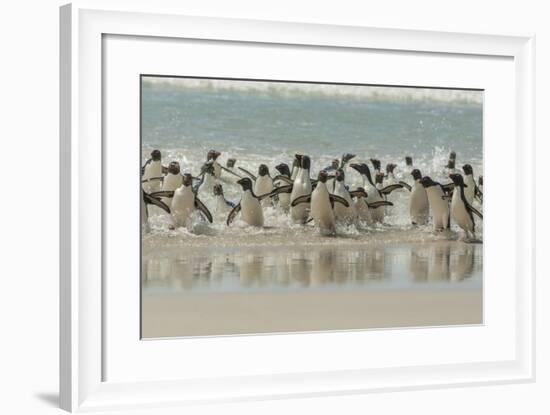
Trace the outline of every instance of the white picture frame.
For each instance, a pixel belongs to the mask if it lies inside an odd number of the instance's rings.
[[[61,294],[60,389],[61,407],[66,410],[127,409],[141,406],[160,407],[197,402],[214,402],[354,393],[378,390],[397,390],[447,386],[526,382],[534,380],[534,186],[520,186],[514,182],[518,203],[515,216],[516,240],[514,358],[497,361],[473,361],[468,363],[400,368],[394,367],[302,373],[285,373],[248,376],[139,382],[104,382],[105,358],[104,327],[107,323],[104,304],[103,258],[106,253],[103,244],[103,161],[104,155],[102,113],[103,40],[107,35],[146,36],[156,38],[188,39],[306,46],[503,57],[513,59],[515,75],[515,136],[517,165],[522,166],[523,183],[534,183],[534,38],[530,36],[510,36],[433,32],[413,30],[339,26],[212,18],[158,13],[153,5],[148,10],[112,3],[108,6],[84,1],[61,7]]]

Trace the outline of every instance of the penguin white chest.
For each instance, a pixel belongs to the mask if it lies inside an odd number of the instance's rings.
[[[188,220],[195,208],[195,196],[192,190],[191,186],[182,186],[176,190],[172,199],[171,207],[171,211],[172,217],[176,225],[181,226],[186,226]]]
[[[311,216],[314,220],[317,226],[318,226],[322,229],[326,229],[333,230],[335,219],[330,200],[328,191],[324,183],[318,183],[316,188],[313,192],[311,198]]]
[[[367,203],[369,204],[374,202],[383,201],[384,199],[380,194],[377,188],[373,185],[367,180],[365,180],[365,188],[368,195],[366,199]],[[384,218],[385,214],[385,207],[381,206],[373,209],[369,209],[370,217],[373,222],[382,222]]]
[[[464,188],[464,194],[467,201],[470,205],[472,204],[475,196],[475,182],[473,177],[474,176],[470,174],[465,176],[464,181],[464,182],[467,187]]]
[[[162,177],[162,162],[159,160],[155,161],[153,160],[146,165],[144,169],[144,173],[141,180],[150,180],[150,179]],[[148,193],[160,190],[161,186],[161,180],[151,180],[143,183],[143,189]]]
[[[165,176],[161,190],[166,191],[174,191],[179,188],[182,184],[183,177],[179,174],[173,174],[169,173],[169,174]],[[163,202],[170,206],[172,198],[166,198],[162,198]]]
[[[259,196],[269,193],[273,190],[273,185],[272,178],[267,175],[263,175],[265,176],[260,176],[256,179],[254,187],[254,193]]]
[[[221,170],[222,172],[221,165],[216,161],[213,162],[214,175],[216,179],[219,179],[221,176]]]
[[[297,198],[301,196],[310,194],[312,188],[308,170],[301,170],[294,183],[290,198],[291,202]],[[294,221],[300,222],[304,222],[308,216],[308,212],[310,205],[306,203],[302,203],[295,206],[291,207],[291,216]]]
[[[349,219],[353,219],[357,216],[355,205],[352,200],[350,195],[343,182],[335,181],[335,189],[334,194],[343,198],[349,203],[349,208],[339,203],[335,203],[334,208],[334,214],[337,219],[341,219],[345,220]]]
[[[216,212],[219,214],[224,214],[228,213],[231,209],[222,195],[217,195],[216,198]]]
[[[453,219],[457,224],[461,228],[466,231],[473,232],[474,228],[474,224],[472,218],[465,205],[463,199],[462,201],[461,193],[459,188],[455,188],[451,202],[451,214]]]
[[[243,193],[241,201],[241,213],[243,221],[247,223],[248,225],[262,227],[264,223],[263,213],[261,205],[258,199],[252,195],[250,191],[248,190]]]
[[[431,208],[434,229],[437,230],[447,229],[450,215],[448,199],[444,199],[444,193],[442,189],[438,186],[432,186],[426,189],[427,194],[430,208]]]
[[[417,179],[411,191],[409,208],[410,212],[411,220],[414,224],[417,224],[421,225],[426,223],[428,218],[429,210],[429,205],[428,198],[426,190]]]

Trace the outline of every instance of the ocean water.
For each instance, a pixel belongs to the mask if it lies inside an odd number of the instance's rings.
[[[284,161],[290,166],[295,153],[309,154],[312,161],[312,177],[344,153],[357,154],[357,160],[381,159],[383,169],[388,162],[397,163],[396,178],[412,183],[404,156],[412,156],[416,168],[444,184],[450,181],[444,168],[450,151],[457,152],[457,169],[466,163],[473,165],[475,177],[483,173],[483,96],[481,91],[468,91],[335,85],[292,84],[287,83],[142,78],[142,157],[144,162],[154,148],[161,150],[165,166],[172,160],[179,161],[184,173],[198,174],[209,149],[221,151],[220,164],[225,165],[227,158],[237,158],[237,165],[256,173],[259,163],[268,164],[272,176],[277,174],[274,166]],[[200,197],[215,216],[212,226],[198,221],[188,228],[169,230],[169,217],[151,209],[150,231],[143,234],[143,282],[147,292],[182,290],[230,291],[328,289],[373,289],[377,287],[406,289],[439,286],[481,287],[483,262],[482,245],[462,242],[456,224],[447,234],[433,234],[430,226],[414,227],[410,225],[407,190],[398,190],[387,198],[396,205],[388,209],[385,224],[368,227],[339,226],[335,237],[323,237],[311,226],[293,225],[287,215],[276,207],[265,208],[265,229],[248,228],[238,219],[230,228],[225,225],[226,216],[216,214],[213,196],[207,194]],[[226,198],[236,203],[240,200],[240,189],[233,176],[224,173],[221,180]],[[348,167],[345,180],[352,188],[361,184],[360,176]],[[477,220],[476,232],[482,240],[483,224]]]

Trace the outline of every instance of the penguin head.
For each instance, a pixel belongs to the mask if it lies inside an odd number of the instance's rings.
[[[171,161],[168,167],[168,171],[171,175],[172,174],[176,175],[180,173],[180,166],[178,162],[176,161]]]
[[[263,177],[264,176],[269,175],[269,170],[268,166],[264,164],[260,164],[258,171],[259,176]]]
[[[455,168],[456,156],[456,152],[452,151],[451,151],[448,162],[446,167],[449,169],[453,169]]]
[[[383,182],[384,177],[384,173],[380,172],[377,172],[375,176],[375,183],[378,184],[382,184]]]
[[[345,174],[343,170],[344,169],[337,169],[335,173],[335,180],[339,182],[343,182],[345,179]]]
[[[236,159],[234,158],[229,158],[226,163],[226,167],[228,168],[232,168],[234,167],[236,163]]]
[[[429,176],[426,176],[421,179],[420,178],[420,183],[422,184],[424,188],[428,188],[433,186],[436,185],[436,181],[435,183]]]
[[[223,196],[223,188],[221,184],[215,184],[213,188],[213,192],[215,196],[219,196],[219,195]]]
[[[422,177],[421,173],[419,169],[413,169],[411,173],[412,176],[415,181],[418,180],[422,179]]]
[[[337,159],[333,159],[331,165],[332,169],[338,169],[339,165],[339,160]]]
[[[318,181],[322,183],[326,183],[326,182],[328,178],[328,174],[325,170],[321,170],[318,175]]]
[[[221,154],[221,153],[215,150],[209,150],[207,154],[207,161],[213,160],[215,161]]]
[[[371,158],[370,160],[375,170],[380,170],[381,166],[381,164],[380,160]]]
[[[468,187],[464,183],[462,175],[458,174],[450,174],[449,177],[453,182],[456,186],[464,187]]]
[[[242,187],[243,191],[247,191],[248,190],[252,191],[253,185],[253,183],[251,179],[247,177],[246,177],[237,181],[237,185],[238,184]]]
[[[465,164],[462,168],[464,172],[465,175],[473,175],[473,169],[471,165],[469,164]]]
[[[393,163],[388,163],[386,166],[386,173],[389,174],[394,172],[395,167],[397,167],[397,165]]]
[[[191,174],[187,173],[186,172],[183,176],[182,184],[186,187],[191,186],[193,182],[193,178]]]
[[[343,154],[342,159],[342,161],[344,164],[348,162],[356,156],[356,155],[349,153],[345,153],[347,154]]]
[[[279,163],[275,168],[281,175],[290,177],[290,171],[289,166],[285,163]]]
[[[296,154],[293,160],[292,166],[293,170],[295,168],[299,168],[301,164],[301,155],[297,154]]]
[[[364,163],[354,163],[350,164],[351,169],[352,168],[362,175],[366,175],[370,176],[370,170],[366,164]]]
[[[160,161],[161,159],[161,152],[157,149],[156,149],[151,152],[151,159],[154,161]]]
[[[308,155],[303,155],[301,159],[301,167],[304,169],[309,170],[311,165],[311,161]]]
[[[411,156],[407,156],[405,157],[406,165],[408,166],[412,166],[413,164],[413,160]]]

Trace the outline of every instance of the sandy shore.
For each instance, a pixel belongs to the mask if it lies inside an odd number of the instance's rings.
[[[316,291],[273,293],[260,292],[246,293],[212,293],[180,292],[171,294],[147,293],[142,297],[142,334],[143,338],[160,337],[194,336],[281,332],[358,329],[469,324],[482,324],[482,288],[459,288],[449,289],[385,290],[370,290],[330,292]]]

